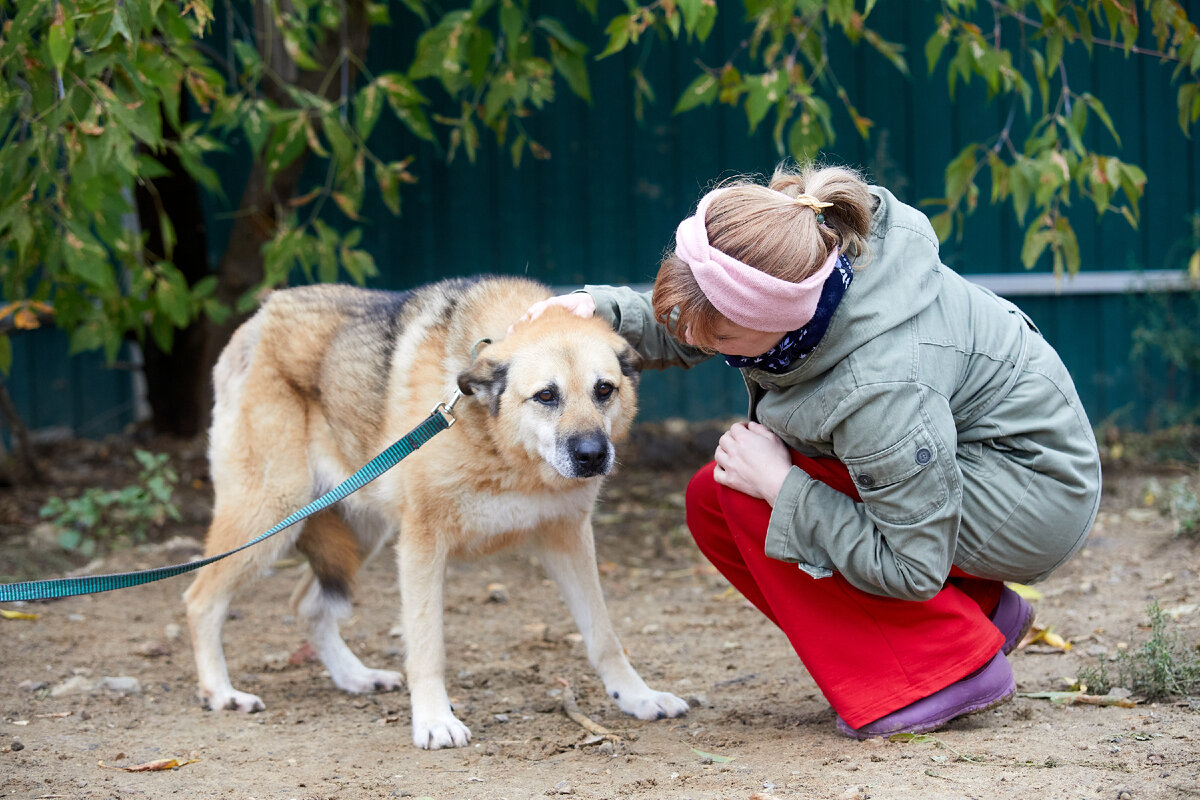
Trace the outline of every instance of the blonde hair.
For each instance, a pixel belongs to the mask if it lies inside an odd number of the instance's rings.
[[[773,277],[792,282],[801,282],[819,269],[836,246],[849,256],[863,260],[875,202],[862,175],[846,167],[823,167],[812,164],[797,167],[781,163],[766,186],[752,178],[735,178],[716,187],[727,189],[711,202],[705,221],[710,245],[726,254]],[[652,302],[656,319],[667,326],[680,341],[689,333],[692,343],[704,349],[715,350],[716,327],[724,319],[700,289],[689,267],[671,251],[664,255],[656,278]],[[819,222],[816,209],[795,200],[803,193],[831,206],[821,209],[824,222]]]

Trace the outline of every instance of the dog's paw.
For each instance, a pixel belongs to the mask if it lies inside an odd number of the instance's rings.
[[[686,701],[670,693],[651,690],[641,693],[629,693],[624,695],[614,694],[614,698],[622,711],[640,719],[649,720],[678,717],[687,713],[689,707]]]
[[[471,731],[449,711],[437,718],[413,719],[413,741],[416,746],[423,749],[440,749],[450,747],[462,747],[467,745],[471,738]]]
[[[394,691],[402,688],[404,681],[403,675],[398,672],[365,668],[346,675],[335,677],[335,684],[343,690],[352,693],[364,693],[390,691]]]
[[[223,692],[205,692],[201,694],[201,705],[208,710],[228,710],[249,713],[259,712],[265,710],[265,705],[258,696],[230,689]]]

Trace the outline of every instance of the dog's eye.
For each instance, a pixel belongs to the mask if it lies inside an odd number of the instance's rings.
[[[605,381],[600,381],[596,384],[595,391],[596,397],[600,399],[606,399],[613,394],[616,388],[611,382]]]
[[[533,399],[540,403],[547,405],[554,404],[558,399],[557,392],[551,388],[547,388],[540,391],[533,396]]]

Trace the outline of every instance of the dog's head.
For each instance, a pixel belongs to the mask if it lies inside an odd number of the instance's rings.
[[[522,452],[542,462],[546,476],[579,479],[605,475],[612,469],[615,457],[613,442],[625,436],[636,412],[636,395],[641,359],[635,351],[600,318],[582,319],[555,307],[532,321],[519,323],[505,339],[481,349],[468,369],[458,375],[459,390],[486,405],[490,429],[499,446],[510,452]]]

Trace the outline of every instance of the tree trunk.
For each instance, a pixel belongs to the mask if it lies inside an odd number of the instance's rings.
[[[172,353],[166,354],[147,344],[146,372],[155,431],[190,436],[206,429],[210,421],[212,398],[211,372],[227,340],[248,315],[235,313],[220,326],[204,316],[186,330],[177,332]],[[257,160],[252,166],[226,246],[217,269],[219,283],[214,297],[231,309],[263,279],[262,246],[274,236],[278,210],[293,196],[308,158],[307,151],[286,168],[276,173],[268,186],[265,166]],[[255,8],[258,51],[282,80],[311,92],[321,91],[325,71],[300,71],[288,57],[268,12],[270,4],[256,3]],[[341,35],[329,35],[314,57],[321,64],[334,64],[343,48],[355,55],[358,63],[365,59],[370,29],[363,0],[348,0]],[[180,237],[176,249],[176,264],[192,283],[209,274],[202,225],[198,225],[201,248],[184,244],[181,221],[202,219],[198,206],[193,210],[170,211]],[[292,105],[280,86],[264,83],[263,92],[281,107]],[[329,81],[324,95],[335,99],[342,90],[339,80]],[[175,171],[192,189],[178,192],[196,198],[195,185],[182,169]],[[155,215],[148,222],[143,214],[143,230],[154,231],[159,226]],[[180,262],[186,257],[189,267]]]
[[[150,336],[142,345],[148,401],[152,414],[154,432],[190,438],[203,430],[208,413],[208,383],[196,366],[202,363],[207,318],[202,317],[185,328],[176,330],[170,352],[162,351]],[[141,230],[147,234],[146,250],[151,253],[164,254],[158,214],[162,211],[172,220],[177,239],[172,260],[191,286],[210,273],[205,221],[197,184],[170,151],[164,151],[157,159],[172,173],[137,188],[136,199]],[[183,103],[180,112],[181,122],[187,122],[187,104]]]

